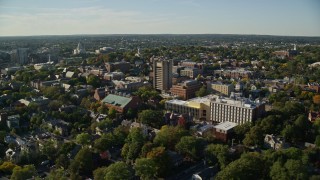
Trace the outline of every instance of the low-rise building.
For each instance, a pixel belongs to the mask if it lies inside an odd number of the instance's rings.
[[[231,139],[231,138],[233,131],[234,127],[235,127],[239,124],[237,124],[233,122],[230,122],[226,121],[224,122],[223,122],[215,126],[214,127],[214,132],[215,138],[224,142],[226,142]]]
[[[130,107],[131,109],[135,109],[138,107],[140,103],[140,99],[136,96],[125,96],[113,94],[110,94],[104,98],[101,102],[109,108],[112,108],[121,113],[127,111]]]
[[[193,117],[191,118],[194,120],[199,120],[210,121],[210,99],[211,95],[208,96],[195,98],[187,100],[188,101],[174,99],[172,100],[166,101],[165,106],[166,110],[171,111],[175,113],[184,114],[188,114]]]
[[[215,82],[208,85],[207,86],[208,90],[212,92],[217,92],[227,96],[230,96],[231,92],[234,92],[235,89],[233,84],[224,84],[220,82]]]
[[[131,66],[129,62],[115,62],[113,63],[105,63],[105,66],[108,72],[113,72],[117,70],[119,70],[124,73],[130,72],[129,71],[131,67]]]
[[[190,78],[195,78],[200,74],[202,73],[202,70],[197,68],[186,68],[182,70],[180,70],[180,76],[186,76]]]
[[[18,102],[25,105],[25,106],[29,106],[31,104],[29,103],[34,103],[40,105],[40,106],[47,105],[49,103],[49,99],[43,96],[39,96],[41,97],[37,97],[22,99],[21,98]]]

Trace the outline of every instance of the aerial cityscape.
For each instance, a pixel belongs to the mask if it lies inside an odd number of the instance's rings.
[[[0,4],[0,180],[48,179],[97,180],[148,180],[159,179],[174,180],[285,179],[320,179],[320,2],[315,0],[226,1],[216,0],[139,0],[135,1],[123,0],[116,1],[90,0],[47,1],[43,0],[2,0]]]

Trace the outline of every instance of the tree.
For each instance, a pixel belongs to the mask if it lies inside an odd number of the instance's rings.
[[[157,174],[157,164],[153,161],[155,160],[145,158],[141,158],[136,160],[134,168],[138,177],[139,175],[141,179],[147,179],[145,180],[151,179],[155,179]]]
[[[198,97],[202,97],[207,95],[207,93],[208,95],[207,90],[205,86],[202,86],[199,90],[195,92],[195,95]]]
[[[320,135],[317,135],[316,138],[315,143],[317,147],[320,147]]]
[[[56,179],[63,180],[68,180],[67,175],[66,177],[66,173],[64,169],[60,168],[61,169],[57,169],[51,170],[47,178],[49,180],[58,180]]]
[[[237,139],[242,140],[244,139],[246,133],[250,131],[251,125],[251,123],[247,122],[249,123],[246,123],[239,125],[234,128],[234,131],[236,135]]]
[[[180,127],[164,126],[162,126],[162,127],[158,133],[156,135],[153,142],[157,145],[163,146],[169,149],[171,149],[173,150],[176,144],[180,141],[181,137],[189,135],[188,131]]]
[[[117,111],[115,109],[111,108],[110,108],[108,112],[108,116],[111,120],[112,119],[116,118],[116,115]]]
[[[77,163],[75,164],[78,164],[79,172],[83,172],[85,174],[90,174],[92,171],[93,170],[93,166],[92,153],[88,147],[83,147],[77,154],[74,159]]]
[[[111,133],[106,133],[108,134],[103,134],[100,138],[95,140],[94,143],[94,148],[95,148],[100,152],[106,151],[107,150],[113,146],[115,144],[116,140],[113,134]]]
[[[152,127],[156,128],[160,128],[163,124],[163,112],[155,110],[144,110],[138,114],[138,121],[144,124],[146,124]]]
[[[260,127],[259,126],[255,126],[251,128],[249,132],[245,135],[245,139],[243,141],[244,145],[249,146],[255,146],[257,145],[262,146],[263,142],[263,138],[264,138],[262,133],[263,133]]]
[[[46,141],[43,146],[42,151],[43,155],[47,156],[49,160],[50,159],[54,159],[56,156],[56,151],[55,142],[52,140],[48,140],[50,141]]]
[[[265,168],[265,164],[262,158],[259,154],[255,153],[246,153],[248,154],[243,154],[240,159],[234,161],[229,164],[223,169],[219,172],[215,178],[215,179],[219,180],[230,179],[264,179],[267,175],[267,169]]]
[[[106,172],[105,179],[112,180],[127,179],[131,179],[133,177],[133,173],[131,167],[126,164],[127,163],[121,162],[116,162],[107,167]]]
[[[101,82],[100,81],[99,77],[91,74],[91,76],[90,74],[87,78],[87,84],[92,85],[94,88],[98,88],[99,87]]]
[[[164,147],[155,147],[157,148],[153,148],[148,154],[147,152],[147,157],[148,159],[152,159],[156,164],[157,168],[158,167],[157,171],[157,175],[160,177],[164,177],[170,174],[171,172],[172,166],[172,162],[169,155],[168,154]]]
[[[275,162],[272,166],[270,171],[270,175],[271,179],[289,179],[287,180],[294,179],[306,179],[308,178],[308,174],[307,167],[299,160],[298,160],[288,159],[285,164],[283,164],[279,161]]]
[[[11,174],[14,168],[18,166],[17,165],[12,163],[13,162],[7,161],[3,162],[0,166],[0,172],[6,173],[7,174]]]
[[[206,160],[208,160],[211,165],[215,164],[215,162],[218,162],[221,169],[222,169],[227,165],[229,161],[228,156],[228,150],[229,150],[227,145],[215,144],[209,144],[205,149],[205,154]]]
[[[131,130],[127,138],[126,137],[126,142],[123,147],[122,150],[121,154],[127,162],[134,161],[139,155],[141,151],[141,149],[143,145],[146,140],[146,138],[143,134],[140,128],[135,128]]]
[[[82,134],[78,134],[76,137],[76,141],[78,144],[85,145],[89,145],[91,142],[91,135],[90,135],[87,133],[80,133]]]
[[[22,167],[18,166],[13,169],[13,172],[10,179],[13,180],[23,180],[31,178],[37,175],[37,172],[35,167],[33,166],[35,165],[26,165]]]
[[[104,180],[106,175],[106,172],[107,168],[106,167],[102,167],[100,168],[96,168],[98,169],[94,170],[93,175],[95,180]]]
[[[203,140],[195,137],[193,136],[185,136],[180,139],[180,140],[175,146],[177,151],[186,155],[190,158],[194,160],[196,160],[202,157],[203,145]]]

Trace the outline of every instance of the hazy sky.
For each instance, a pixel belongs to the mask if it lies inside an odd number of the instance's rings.
[[[0,0],[0,36],[29,35],[51,35],[74,34],[161,34],[169,33],[172,34],[196,34],[200,33],[237,34],[257,34],[280,35],[320,36],[320,0]]]

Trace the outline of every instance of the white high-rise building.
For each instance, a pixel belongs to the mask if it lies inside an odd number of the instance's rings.
[[[83,54],[86,53],[85,49],[81,43],[79,42],[77,47],[78,48],[74,49],[73,54],[75,55],[79,54]]]

